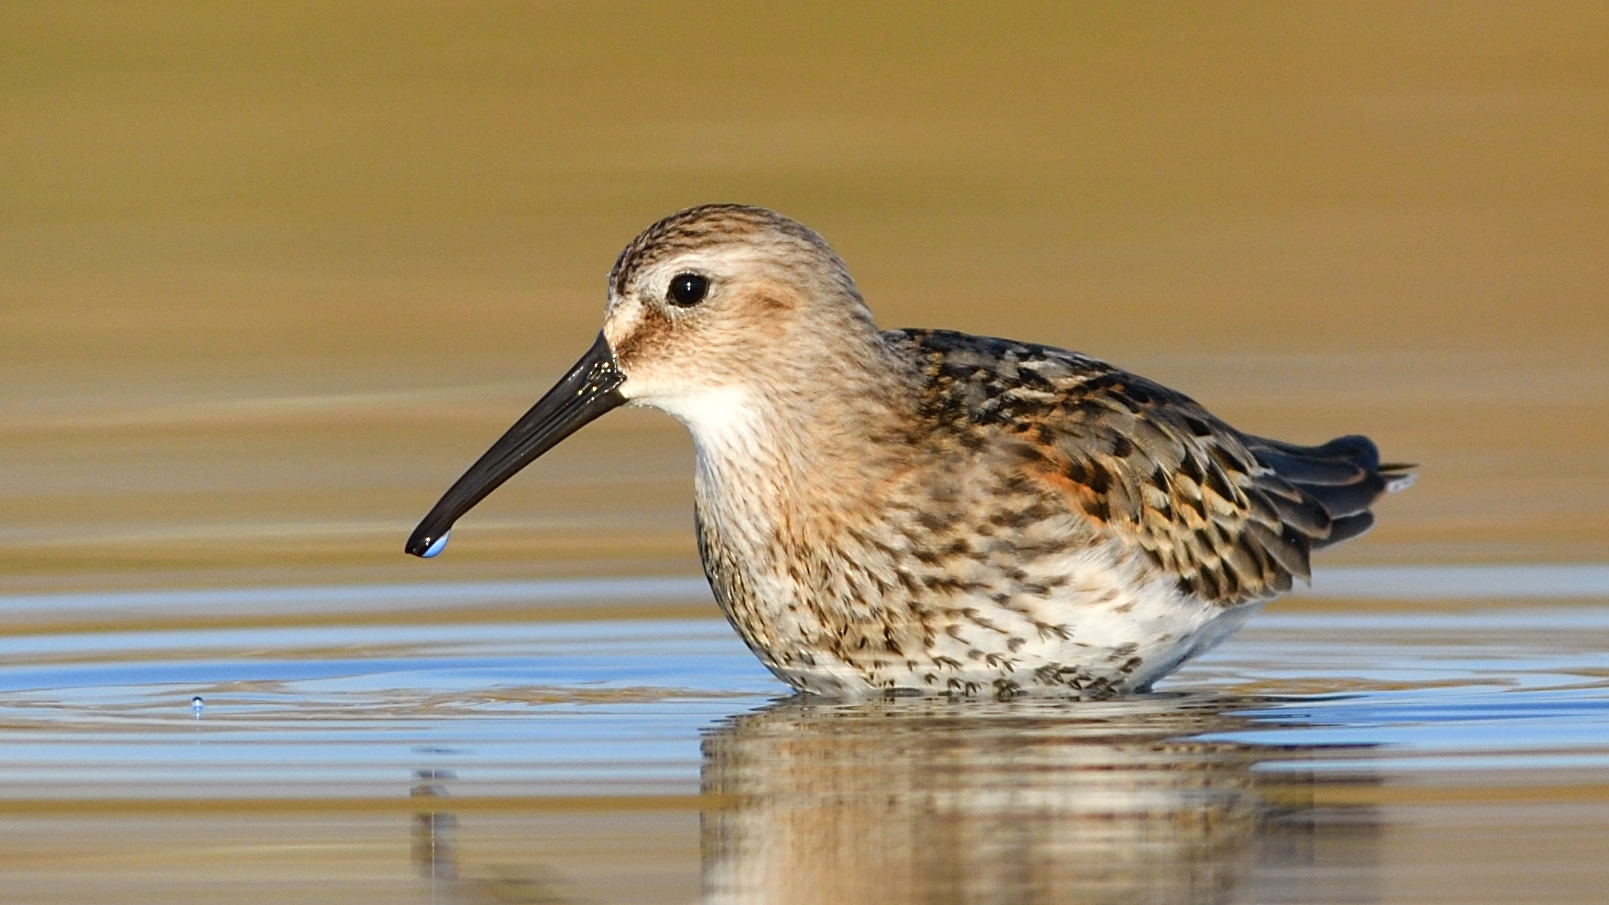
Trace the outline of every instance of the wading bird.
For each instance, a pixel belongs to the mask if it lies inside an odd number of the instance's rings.
[[[408,540],[407,552],[427,557],[441,551],[453,522],[506,479],[594,418],[622,404],[653,406],[683,421],[695,441],[696,536],[714,597],[744,642],[774,674],[800,691],[836,696],[908,692],[1011,695],[1035,690],[1092,698],[1140,690],[1233,632],[1268,599],[1309,575],[1309,553],[1366,531],[1375,499],[1410,482],[1409,466],[1381,464],[1373,442],[1351,435],[1309,448],[1241,433],[1178,392],[1084,355],[1040,345],[938,330],[879,330],[842,261],[816,232],[764,208],[719,204],[686,209],[651,225],[627,245],[611,270],[603,331],[581,360],[450,488]]]

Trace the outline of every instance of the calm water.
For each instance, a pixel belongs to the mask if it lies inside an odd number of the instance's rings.
[[[0,839],[0,902],[1599,902],[1609,883],[1609,438],[1609,13],[1601,2],[1266,5],[571,3],[62,3],[0,4]],[[1422,463],[1418,485],[1382,504],[1374,533],[1318,557],[1314,589],[1274,605],[1226,645],[1143,698],[1108,703],[899,701],[843,706],[788,699],[723,624],[696,574],[688,438],[669,418],[622,410],[586,428],[477,508],[435,562],[402,556],[403,538],[444,487],[592,341],[610,262],[636,230],[676,208],[719,199],[769,205],[819,228],[843,255],[882,325],[951,327],[1075,347],[1180,388],[1238,427],[1303,443],[1364,431],[1392,458]]]
[[[1157,694],[1116,702],[895,700],[849,705],[786,697],[721,620],[683,611],[710,604],[697,578],[12,598],[7,611],[80,621],[0,641],[5,901],[200,901],[1021,902],[1596,901],[1609,872],[1598,853],[1609,847],[1609,569],[1532,569],[1526,599],[1466,586],[1504,576],[1454,569],[1334,571],[1331,588],[1396,586],[1443,609],[1405,613],[1361,597],[1348,609],[1298,602],[1263,615],[1223,648],[1181,672]],[[149,620],[164,595],[166,616],[203,611],[256,623],[159,628]],[[523,606],[526,619],[502,621],[500,606]],[[609,619],[576,618],[607,599]]]

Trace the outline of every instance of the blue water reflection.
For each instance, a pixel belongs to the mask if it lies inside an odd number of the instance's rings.
[[[424,763],[457,771],[461,791],[491,794],[651,793],[698,788],[701,734],[786,693],[716,619],[629,619],[616,621],[507,624],[406,624],[84,632],[0,638],[0,717],[10,726],[0,744],[0,762],[12,796],[212,794],[387,795]],[[1265,748],[1368,747],[1373,768],[1386,769],[1402,756],[1490,766],[1607,765],[1609,753],[1609,607],[1584,606],[1543,610],[1361,615],[1326,613],[1267,614],[1227,645],[1163,685],[1235,718],[1234,725],[1177,726],[1182,737]],[[1036,702],[1088,718],[1101,717],[1104,705]],[[195,694],[208,702],[199,720],[189,705]]]

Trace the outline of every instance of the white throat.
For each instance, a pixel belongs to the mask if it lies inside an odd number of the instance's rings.
[[[700,459],[739,460],[756,457],[766,447],[765,426],[752,393],[743,386],[724,386],[689,392],[641,397],[633,401],[662,410],[681,421],[691,433]]]

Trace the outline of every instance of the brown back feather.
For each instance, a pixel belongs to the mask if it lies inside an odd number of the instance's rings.
[[[1055,348],[944,331],[901,330],[884,334],[893,345],[910,343],[924,377],[923,412],[975,449],[1004,442],[1021,461],[1022,471],[1070,509],[1081,512],[1125,546],[1139,550],[1190,594],[1228,605],[1268,597],[1290,588],[1293,577],[1309,578],[1309,551],[1359,535],[1373,523],[1369,507],[1381,494],[1408,482],[1407,466],[1381,466],[1374,444],[1362,436],[1344,436],[1318,447],[1304,447],[1243,434],[1220,421],[1187,396],[1094,359]]]

